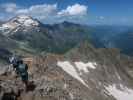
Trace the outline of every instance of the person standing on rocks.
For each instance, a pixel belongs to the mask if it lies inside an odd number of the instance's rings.
[[[23,60],[19,59],[18,58],[13,56],[14,57],[12,57],[9,59],[11,64],[13,65],[13,67],[15,70],[18,76],[19,75],[20,76],[23,82],[27,87],[28,83],[28,65],[23,63]]]
[[[28,83],[28,68],[27,64],[25,64],[24,65],[23,60],[21,60],[19,61],[18,70],[19,74],[23,82],[27,85]]]

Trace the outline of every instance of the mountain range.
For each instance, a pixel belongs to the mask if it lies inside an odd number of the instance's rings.
[[[51,25],[47,24],[43,24],[39,21],[29,16],[19,15],[4,23],[0,25],[0,68],[0,99],[3,100],[132,100],[133,96],[133,60],[132,56],[124,55],[126,54],[121,53],[121,50],[117,48],[119,45],[114,48],[108,44],[113,43],[123,44],[121,43],[128,40],[118,37],[120,36],[126,38],[125,33],[128,29],[126,28],[107,26],[89,26],[76,24],[68,22],[64,22],[56,24]],[[29,75],[29,80],[30,84],[25,92],[25,87],[21,81],[20,77],[16,77],[13,72],[13,69],[9,67],[7,63],[2,63],[5,61],[13,54],[20,55],[23,59],[30,59],[30,63],[25,61],[29,67],[28,71]],[[123,41],[118,42],[119,39],[123,39]],[[130,33],[126,35],[131,35]]]
[[[2,22],[0,25],[0,30],[2,41],[5,41],[7,48],[14,48],[13,51],[18,52],[23,52],[25,51],[30,53],[47,52],[60,53],[64,53],[78,44],[82,41],[87,40],[92,43],[95,47],[100,48],[117,48],[121,50],[121,53],[132,55],[133,53],[132,54],[133,49],[130,43],[132,43],[132,33],[133,31],[131,26],[109,26],[105,25],[101,26],[91,26],[76,24],[69,22],[64,21],[64,22],[56,24],[51,25],[49,24],[44,24],[37,20],[38,19],[33,19],[32,17],[23,15],[20,15],[13,18],[6,22]],[[6,38],[8,38],[8,43],[6,39]],[[1,45],[6,46],[2,43]],[[13,44],[12,47],[11,47],[11,43]],[[122,41],[119,40],[122,39]]]
[[[44,51],[49,52],[62,53],[66,51],[77,44],[81,41],[85,39],[88,39],[88,36],[87,31],[85,27],[80,25],[67,22],[65,22],[58,24],[51,25],[45,24],[43,24],[36,19],[34,19],[28,16],[21,15],[13,18],[3,24],[1,24],[0,29],[1,37],[3,40],[1,41],[7,41],[6,38],[8,38],[8,43],[6,44],[6,48],[17,48],[13,50],[23,51],[27,51],[33,53],[41,52]],[[10,45],[10,43],[13,43],[13,45]],[[0,44],[1,45],[3,45],[3,43]]]

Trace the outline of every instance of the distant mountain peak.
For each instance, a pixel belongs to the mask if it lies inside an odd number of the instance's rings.
[[[10,34],[11,31],[13,33],[16,32],[21,28],[25,29],[23,30],[32,29],[34,27],[35,27],[39,26],[40,22],[37,20],[32,18],[32,17],[25,15],[19,15],[11,19],[5,23],[1,25],[0,30],[1,31],[3,31],[5,35],[6,34]]]
[[[28,26],[26,27],[31,26],[38,26],[39,24],[39,22],[31,17],[26,15],[19,15],[15,17],[8,22],[9,23],[13,23],[19,25]]]

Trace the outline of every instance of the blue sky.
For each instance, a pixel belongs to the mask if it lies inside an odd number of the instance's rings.
[[[109,24],[128,25],[133,25],[133,0],[0,0],[0,20],[7,20],[14,16],[21,14],[24,14],[29,15],[40,20],[41,21],[45,23],[56,23],[64,21],[64,20],[78,23],[85,24]]]

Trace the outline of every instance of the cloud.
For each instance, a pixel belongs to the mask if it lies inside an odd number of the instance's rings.
[[[15,3],[5,3],[7,4],[2,4],[0,5],[1,7],[0,8],[6,12],[8,13],[12,13],[17,12],[15,11],[19,8],[18,7]]]
[[[65,9],[60,11],[59,13],[58,11],[58,15],[65,15],[63,16],[67,15],[65,16],[74,15],[83,15],[87,14],[87,6],[78,4],[73,4],[75,5],[69,6]]]
[[[15,13],[20,14],[28,14],[32,16],[36,17],[40,19],[46,19],[47,17],[51,17],[51,16],[55,18],[56,17],[70,17],[69,19],[73,17],[71,16],[79,16],[77,17],[84,15],[88,14],[87,13],[87,6],[78,4],[75,4],[71,6],[69,6],[65,9],[60,11],[58,11],[57,4],[50,5],[48,4],[45,4],[41,5],[34,5],[26,9],[20,9]]]
[[[49,16],[56,15],[57,11],[57,4],[50,5],[48,4],[44,4],[40,5],[34,5],[26,9],[20,9],[16,11],[16,14],[27,14],[33,16],[31,17],[36,17],[40,19],[44,19]]]
[[[87,9],[88,7],[84,5],[79,4],[69,5],[64,9],[59,10],[57,4],[47,4],[33,5],[26,8],[15,4],[13,3],[9,3],[5,4],[1,4],[0,7],[0,8],[2,7],[3,11],[2,9],[3,15],[6,14],[6,16],[10,17],[22,14],[28,15],[38,19],[41,21],[50,23],[55,22],[53,23],[57,22],[57,23],[65,20],[68,21],[76,21],[80,19],[80,21],[85,18],[83,16],[87,15],[88,9]]]

